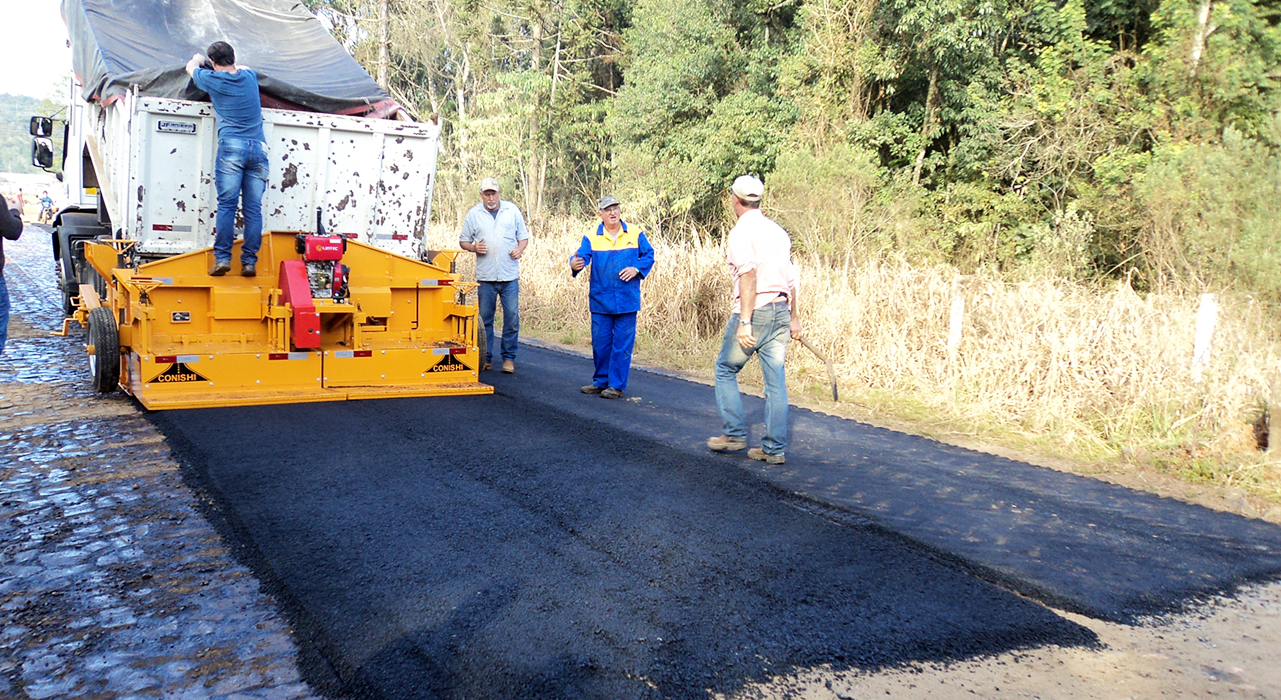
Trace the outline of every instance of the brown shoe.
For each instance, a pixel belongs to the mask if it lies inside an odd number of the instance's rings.
[[[623,397],[623,393],[622,391],[612,387],[604,388],[600,393],[600,397],[608,399],[617,399]]]
[[[707,447],[713,451],[735,451],[745,449],[747,445],[745,440],[732,438],[724,435],[711,437],[707,441]]]
[[[504,373],[511,374],[515,372],[514,362],[510,360],[505,360],[502,364],[502,372]]]
[[[246,264],[242,264],[241,276],[246,277],[256,277],[256,269],[255,264],[251,263]]]
[[[230,262],[224,261],[220,262],[216,261],[213,267],[209,272],[209,276],[222,276],[229,272],[231,268]]]
[[[604,391],[605,387],[600,387],[593,385],[585,385],[580,388],[581,393],[592,395],[596,394],[600,394]]]
[[[762,448],[753,448],[748,451],[748,456],[752,459],[765,462],[770,465],[781,465],[785,463],[785,457],[781,454],[773,454],[765,453]]]
[[[492,369],[492,364],[489,362],[484,362],[482,365],[481,370],[484,371],[488,371]]]

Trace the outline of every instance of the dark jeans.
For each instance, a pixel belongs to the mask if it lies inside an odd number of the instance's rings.
[[[516,356],[519,331],[519,279],[502,282],[480,281],[478,292],[479,313],[486,333],[486,355],[485,362],[492,362],[493,353],[495,346],[494,319],[498,300],[501,299],[503,318],[503,327],[501,356],[503,360],[514,360]]]
[[[4,348],[7,341],[7,326],[9,321],[10,311],[10,303],[7,285],[2,271],[0,271],[0,354],[4,354]]]
[[[262,225],[261,201],[267,185],[269,169],[264,143],[248,139],[220,139],[217,153],[215,181],[217,193],[216,231],[214,253],[216,262],[230,262],[235,234],[234,225],[237,203],[242,207],[244,220],[244,238],[241,254],[241,264],[255,264],[261,243]]]

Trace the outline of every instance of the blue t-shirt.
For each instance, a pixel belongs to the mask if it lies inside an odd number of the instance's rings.
[[[216,71],[205,68],[197,68],[193,73],[193,80],[200,89],[208,93],[218,118],[218,138],[237,138],[265,142],[257,75],[252,69],[242,68],[233,73]]]

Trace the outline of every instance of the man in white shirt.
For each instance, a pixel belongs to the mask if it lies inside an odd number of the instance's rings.
[[[503,325],[501,354],[503,373],[514,373],[519,331],[519,260],[528,243],[529,235],[524,218],[515,204],[500,199],[500,189],[496,178],[488,177],[482,180],[480,189],[482,201],[471,209],[465,217],[460,235],[460,248],[476,253],[476,277],[479,284],[478,295],[479,314],[485,329],[487,344],[482,370],[490,370],[495,344],[494,324],[497,302],[501,298],[503,314]]]
[[[735,180],[731,189],[732,206],[739,220],[728,236],[727,259],[734,281],[734,304],[715,369],[717,403],[723,422],[723,434],[708,439],[707,446],[714,451],[737,451],[747,447],[747,429],[737,375],[754,353],[758,356],[764,378],[765,408],[765,433],[762,437],[762,446],[748,451],[748,457],[774,465],[785,463],[788,404],[785,381],[784,362],[789,339],[801,339],[802,331],[796,304],[798,277],[791,259],[791,244],[787,232],[759,211],[764,184],[755,177],[744,175]]]

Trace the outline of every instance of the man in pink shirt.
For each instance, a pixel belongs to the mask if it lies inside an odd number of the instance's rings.
[[[762,446],[748,451],[748,457],[774,465],[785,463],[788,403],[785,382],[784,361],[789,340],[803,337],[796,304],[798,277],[791,259],[790,239],[786,231],[759,211],[764,184],[755,177],[744,175],[735,180],[731,189],[732,206],[739,220],[728,236],[727,259],[734,281],[734,304],[715,369],[717,402],[723,423],[723,434],[708,439],[707,446],[714,451],[737,451],[747,447],[747,429],[737,375],[754,353],[758,356],[764,378],[765,408],[765,433],[762,437]]]

